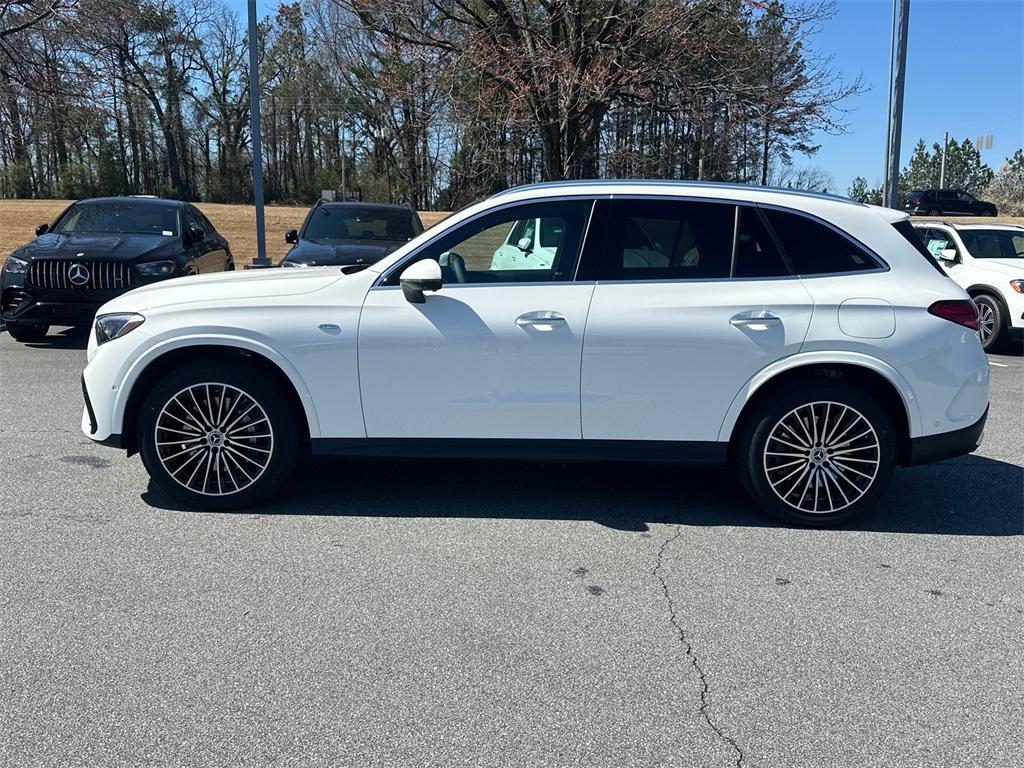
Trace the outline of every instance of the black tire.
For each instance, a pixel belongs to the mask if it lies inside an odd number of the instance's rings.
[[[744,490],[765,512],[787,523],[809,527],[832,527],[846,523],[873,507],[885,492],[896,464],[896,436],[889,418],[876,400],[858,388],[842,382],[822,380],[776,390],[754,407],[754,411],[744,417],[734,443],[733,464]],[[807,437],[794,438],[793,446],[806,442],[813,447],[818,425],[830,424],[833,448],[814,447],[818,454],[811,458],[811,451],[787,447],[776,441],[779,435],[793,438],[787,431],[788,425],[799,427],[794,418],[806,423]],[[792,470],[796,472],[795,490],[788,492]],[[873,475],[868,480],[858,477],[857,473],[865,469]],[[851,433],[855,437],[862,431],[867,435],[849,444]],[[821,512],[807,510],[813,504],[816,509],[820,502]],[[812,478],[815,482],[812,496],[808,494]],[[770,438],[773,451],[766,455]],[[790,457],[774,455],[779,452],[790,453]],[[784,465],[792,460],[792,467]]]
[[[996,298],[987,294],[976,296],[974,300],[979,312],[979,322],[982,326],[979,330],[979,339],[985,352],[993,352],[999,349],[1007,335],[1005,324],[1005,315],[1000,301]]]
[[[926,215],[929,216],[938,216],[942,215],[941,210],[934,208],[927,210]]]
[[[197,361],[174,371],[158,383],[146,397],[140,411],[137,439],[144,465],[158,488],[192,508],[204,510],[243,509],[260,503],[280,487],[292,473],[300,448],[300,427],[285,392],[258,367],[226,361]],[[181,405],[188,402],[191,414]]]
[[[43,340],[46,336],[49,330],[49,325],[24,325],[20,324],[12,325],[8,324],[7,327],[8,332],[15,341],[24,342],[37,342]]]

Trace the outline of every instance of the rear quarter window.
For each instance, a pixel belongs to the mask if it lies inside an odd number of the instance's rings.
[[[765,209],[766,216],[779,239],[795,271],[801,275],[814,275],[855,272],[876,269],[881,266],[874,257],[850,239],[821,223],[800,215],[771,209]]]
[[[925,259],[934,269],[945,276],[947,275],[929,251],[922,239],[922,231],[914,227],[909,220],[904,220],[892,224],[893,228],[909,242]]]

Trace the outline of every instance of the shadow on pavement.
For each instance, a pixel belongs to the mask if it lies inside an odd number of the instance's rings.
[[[67,328],[55,333],[52,329],[45,338],[39,341],[25,343],[25,347],[37,349],[70,349],[85,350],[88,344],[90,328]]]
[[[551,463],[488,461],[361,459],[325,459],[310,459],[271,502],[245,512],[272,515],[590,520],[618,530],[645,531],[650,523],[677,523],[699,526],[781,527],[748,500],[724,468],[699,468],[665,464]],[[934,465],[897,470],[887,495],[874,510],[850,526],[849,530],[934,534],[1002,536],[1024,533],[1024,468],[974,455]],[[156,508],[187,511],[151,483],[142,500]]]

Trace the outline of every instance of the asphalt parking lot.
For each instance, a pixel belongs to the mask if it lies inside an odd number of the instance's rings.
[[[0,337],[0,765],[52,765],[615,766],[1024,766],[1020,729],[1024,716],[1024,356],[992,356],[993,401],[983,448],[973,456],[898,472],[883,505],[850,530],[790,530],[769,522],[740,495],[724,473],[671,467],[450,462],[316,461],[305,467],[279,502],[247,513],[218,514],[186,512],[151,488],[138,458],[93,444],[79,433],[83,340],[66,334],[29,347]]]

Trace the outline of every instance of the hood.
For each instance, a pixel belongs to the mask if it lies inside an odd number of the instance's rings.
[[[235,301],[298,295],[314,292],[345,278],[337,269],[282,269],[272,268],[260,270],[232,271],[203,275],[174,278],[134,289],[104,305],[98,313],[121,312],[142,312],[168,306],[212,302],[226,303]]]
[[[305,264],[310,266],[371,264],[375,263],[406,243],[407,241],[356,240],[339,243],[321,243],[303,240],[284,257],[286,261]]]
[[[47,233],[15,251],[12,255],[25,259],[52,259],[122,261],[131,261],[144,256],[151,256],[156,252],[168,246],[176,246],[179,238],[157,234],[71,234]]]
[[[972,266],[976,268],[994,271],[1004,274],[1014,279],[1024,279],[1024,257],[1019,258],[992,258],[974,259]]]

